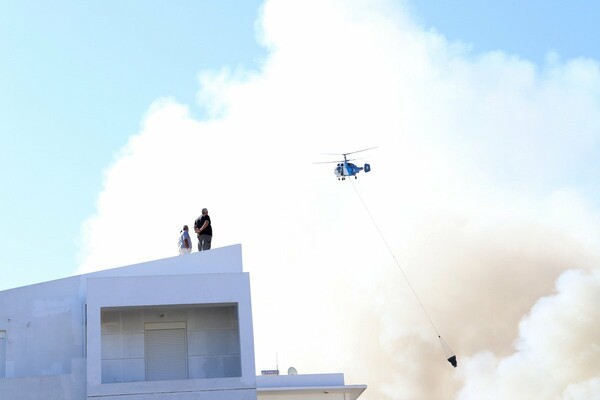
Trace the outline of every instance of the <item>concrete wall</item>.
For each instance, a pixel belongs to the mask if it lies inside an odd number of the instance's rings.
[[[6,360],[6,332],[4,331],[0,331],[0,378],[4,378],[5,376]]]
[[[297,375],[277,375],[261,376],[257,377],[257,396],[258,400],[356,400],[367,389],[366,385],[346,385],[344,382],[344,375],[339,374],[319,374]]]
[[[71,373],[71,360],[86,356],[85,310],[87,279],[101,277],[122,277],[174,275],[182,276],[217,273],[242,273],[241,245],[235,245],[204,252],[197,252],[184,257],[174,257],[142,263],[130,266],[111,269],[23,287],[0,292],[0,331],[6,331],[4,373],[6,378],[62,375]],[[110,296],[110,290],[105,295]]]
[[[189,306],[133,307],[103,309],[101,319],[102,341],[101,345],[102,363],[102,383],[145,381],[145,325],[151,323],[159,323],[186,322],[188,379],[197,379],[235,377],[241,377],[240,344],[237,305],[210,306],[198,305]]]
[[[0,377],[0,399],[20,400],[41,399],[83,400],[87,398],[116,400],[138,398],[161,400],[201,399],[206,400],[231,399],[256,400],[256,389],[249,277],[242,270],[241,246],[237,245],[179,257],[175,257],[38,284],[0,292],[0,331],[5,332],[5,378]],[[102,360],[107,361],[114,350],[126,356],[139,354],[139,336],[129,343],[125,335],[130,332],[123,328],[120,339],[112,343],[102,335],[101,311],[123,307],[134,307],[155,310],[164,306],[170,311],[180,308],[191,314],[185,317],[190,326],[188,347],[190,356],[191,376],[204,379],[145,382],[102,383]],[[212,320],[207,316],[193,316],[199,304],[215,307],[236,308],[238,319],[226,318],[229,329],[216,323],[223,335],[212,336],[214,331],[199,328],[198,323]],[[204,362],[213,355],[211,351],[218,348],[220,360],[218,378],[212,378]],[[184,311],[173,317],[181,320]]]
[[[177,275],[88,278],[87,283],[87,391],[90,398],[117,400],[121,396],[140,394],[163,393],[164,398],[178,399],[186,393],[196,393],[198,397],[209,399],[218,398],[224,392],[235,393],[245,399],[256,398],[256,385],[249,278],[246,273],[211,273],[192,275]],[[203,367],[190,361],[190,366],[195,375],[192,379],[171,381],[106,383],[108,377],[102,378],[102,311],[127,307],[152,310],[172,306],[169,311],[191,309],[200,304],[212,307],[237,305],[238,315],[240,370],[237,377],[220,377],[208,379],[193,379],[202,377]],[[198,360],[207,355],[197,339],[202,336],[210,336],[210,332],[197,329],[195,324],[200,318],[190,318],[193,342],[189,347],[191,355],[198,356]],[[139,350],[140,337],[139,325],[130,329],[137,332],[138,337],[132,336],[131,340],[137,344]],[[231,336],[221,348],[230,352],[238,350],[229,343]],[[128,323],[141,318],[142,314],[132,315]],[[221,368],[233,371],[231,367],[222,364]],[[182,312],[173,319],[182,319]],[[227,326],[232,326],[230,319]]]
[[[70,368],[72,372],[69,374],[46,376],[24,377],[0,379],[0,400],[86,400],[85,373],[85,359],[79,358],[72,361]]]
[[[89,278],[106,277],[121,277],[163,275],[167,274],[172,275],[190,275],[214,273],[239,273],[243,272],[241,244],[217,248],[204,252],[195,252],[183,257],[179,256],[145,262],[137,264],[104,270],[91,273],[84,275]]]
[[[0,292],[0,331],[6,331],[5,348],[5,374],[6,378],[62,375],[71,373],[71,359],[84,357],[85,349],[84,318],[84,285],[80,276],[66,279],[9,290]]]
[[[365,390],[364,386],[347,386],[343,384],[343,375],[257,377],[255,375],[253,335],[249,275],[242,271],[241,245],[228,247],[93,273],[0,292],[0,332],[4,332],[4,379],[0,371],[0,400],[236,400],[257,400],[257,382],[260,387],[260,398],[266,400],[335,399],[354,400]],[[143,357],[145,324],[164,322],[174,324],[185,323],[189,373],[189,379],[168,381],[141,381],[142,374],[139,360]],[[121,359],[126,362],[112,362]]]

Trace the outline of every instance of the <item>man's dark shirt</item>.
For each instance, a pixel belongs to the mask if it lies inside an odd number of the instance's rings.
[[[203,226],[205,221],[208,221],[208,225],[204,230],[197,234],[202,235],[211,235],[212,237],[212,226],[209,215],[204,215],[197,219],[195,223],[195,227],[199,229]]]

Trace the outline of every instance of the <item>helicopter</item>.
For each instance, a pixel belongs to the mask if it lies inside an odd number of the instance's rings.
[[[325,153],[323,154],[336,155],[343,156],[343,160],[338,161],[334,161],[316,162],[319,163],[337,163],[336,168],[333,170],[338,180],[344,180],[348,177],[354,176],[356,180],[359,172],[364,170],[365,173],[369,172],[371,168],[370,164],[365,163],[363,167],[357,166],[356,164],[349,162],[357,159],[348,159],[347,156],[353,154],[369,150],[376,148],[377,147],[372,147],[366,149],[345,153]]]

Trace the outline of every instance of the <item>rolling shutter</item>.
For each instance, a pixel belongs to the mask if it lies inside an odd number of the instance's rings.
[[[158,323],[146,324],[145,329],[145,343],[146,377],[146,381],[173,380],[188,379],[187,345],[185,321],[180,323]]]

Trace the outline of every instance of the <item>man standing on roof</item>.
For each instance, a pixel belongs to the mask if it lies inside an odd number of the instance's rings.
[[[188,232],[188,226],[184,225],[179,237],[179,255],[181,255],[190,254],[192,249],[192,244],[191,239]]]
[[[212,226],[211,221],[206,208],[202,208],[202,215],[195,221],[194,228],[198,238],[198,250],[200,251],[209,250],[211,247],[212,233]]]

